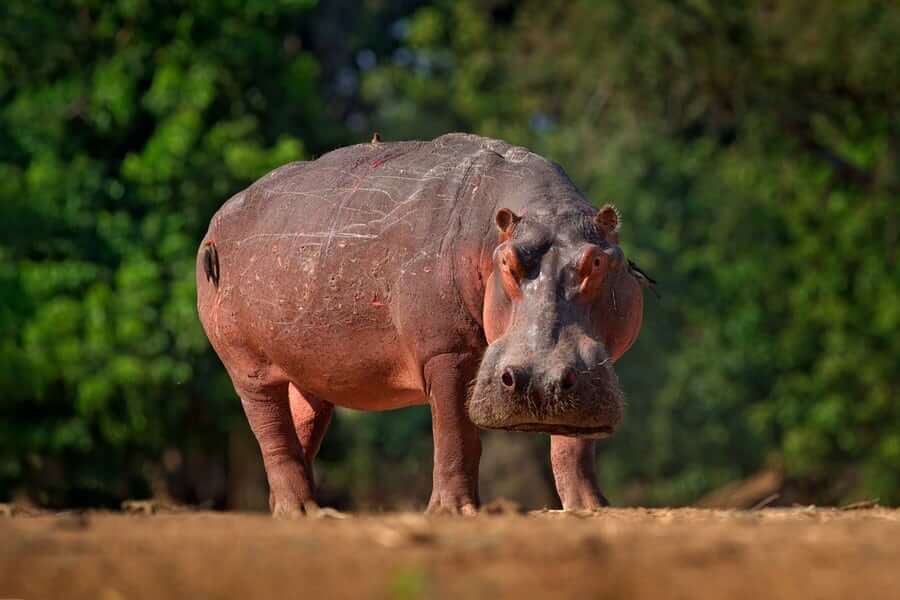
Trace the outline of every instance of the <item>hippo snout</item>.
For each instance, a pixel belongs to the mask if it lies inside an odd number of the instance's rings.
[[[467,405],[470,419],[481,428],[541,432],[556,434],[589,437],[605,437],[614,432],[622,420],[624,401],[615,374],[608,365],[600,364],[592,368],[575,364],[561,364],[551,361],[493,360],[490,351],[485,357]]]

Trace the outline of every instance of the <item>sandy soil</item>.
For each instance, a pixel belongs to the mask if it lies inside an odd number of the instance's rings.
[[[262,515],[197,512],[139,516],[108,513],[0,517],[0,598],[87,598],[105,600],[179,597],[184,598],[528,598],[532,597],[636,599],[649,598],[900,598],[900,510],[874,509],[847,511],[809,508],[751,511],[610,509],[587,515],[551,513],[486,515],[472,518],[426,517],[416,514],[392,514],[280,521]]]

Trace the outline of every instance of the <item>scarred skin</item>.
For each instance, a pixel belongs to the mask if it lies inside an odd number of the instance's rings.
[[[434,472],[429,511],[471,514],[478,508],[479,427],[551,432],[551,461],[561,501],[565,509],[595,508],[605,503],[595,480],[593,438],[610,434],[622,419],[622,396],[611,365],[636,339],[642,316],[642,291],[618,246],[618,216],[613,209],[593,209],[558,165],[516,146],[472,135],[449,134],[428,142],[372,143],[338,149],[312,162],[291,163],[272,172],[229,200],[214,216],[198,253],[198,309],[205,331],[229,373],[262,452],[270,489],[270,506],[275,515],[295,515],[315,509],[312,465],[335,406],[366,410],[382,410],[427,403],[431,405],[434,437]]]

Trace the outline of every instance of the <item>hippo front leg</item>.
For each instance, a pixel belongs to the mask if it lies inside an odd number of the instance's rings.
[[[600,490],[597,483],[594,462],[595,440],[555,435],[551,435],[551,461],[556,487],[564,510],[591,510],[610,505]]]
[[[434,448],[433,485],[427,513],[476,514],[479,505],[478,486],[478,472],[481,453],[481,443],[478,429],[469,419],[465,411],[465,401],[466,387],[476,370],[475,361],[471,355],[443,354],[429,360],[424,369],[425,379],[431,405]]]

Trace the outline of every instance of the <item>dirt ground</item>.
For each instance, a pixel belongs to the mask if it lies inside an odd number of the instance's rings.
[[[717,511],[694,509],[611,509],[579,515],[555,513],[486,515],[472,518],[428,517],[409,513],[277,521],[263,515],[196,512],[131,515],[98,512],[0,518],[0,598],[87,598],[105,600],[156,598],[473,598],[685,598],[900,598],[900,510],[872,509],[845,511],[809,508],[750,511]]]

